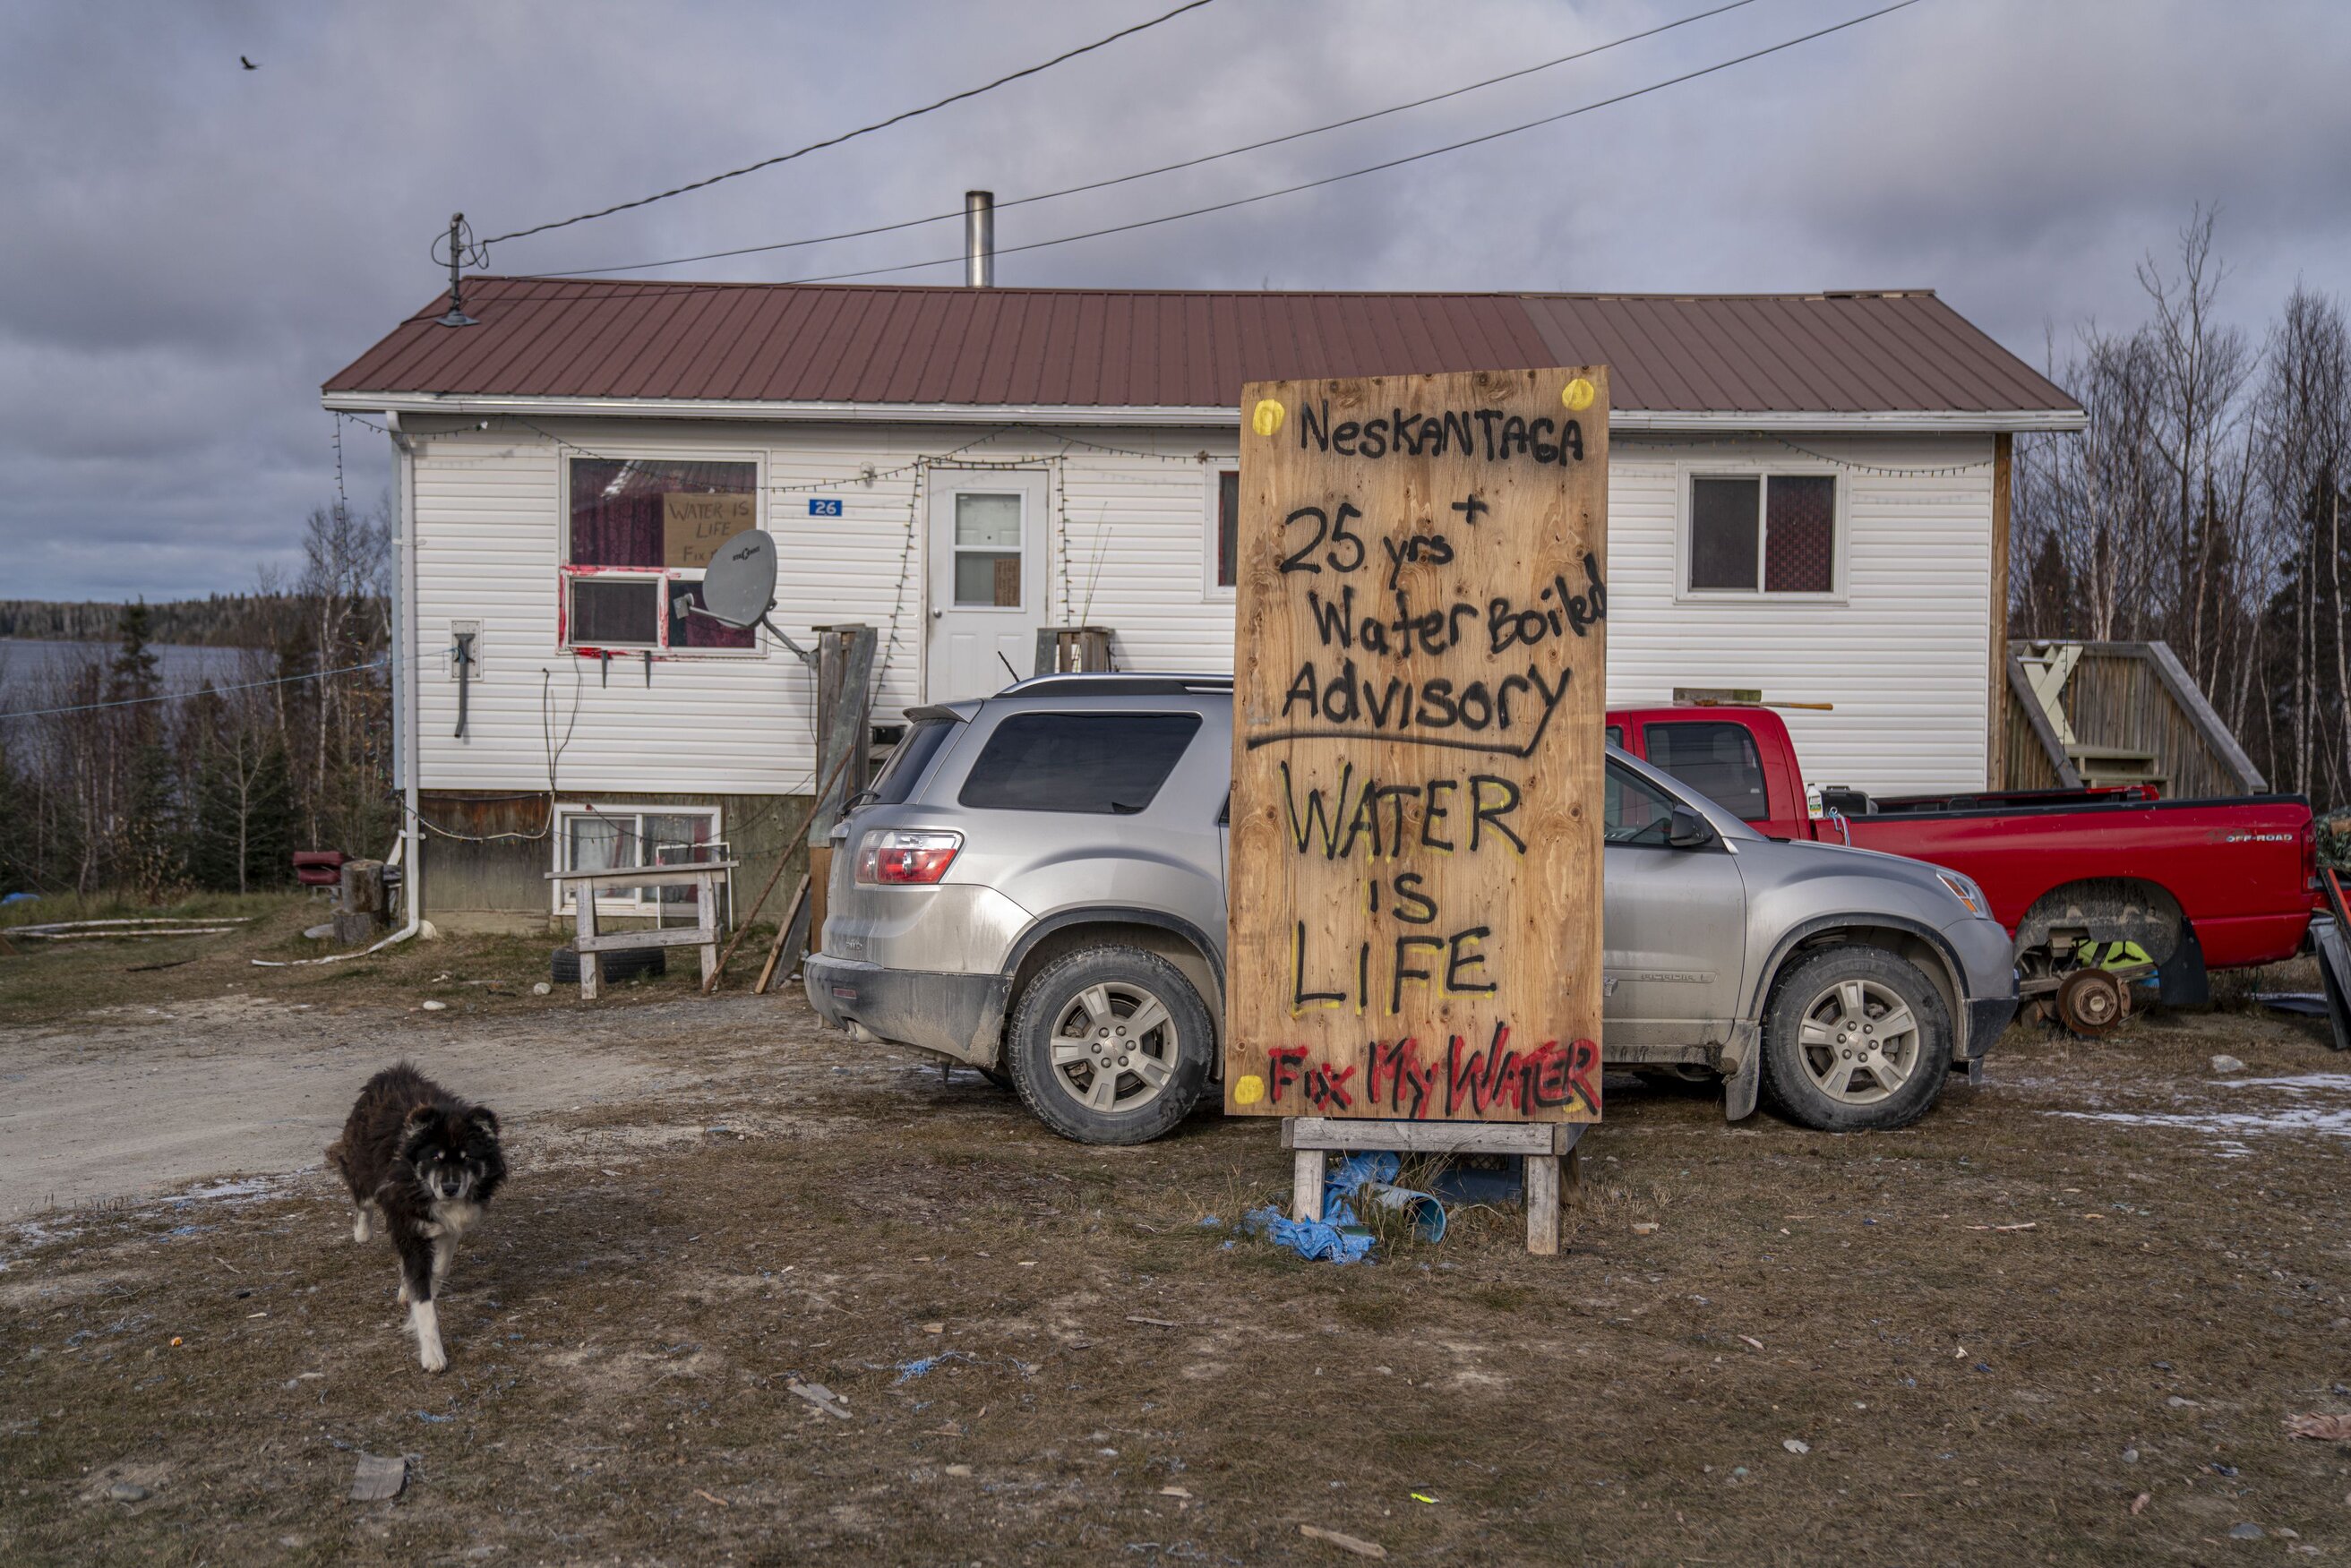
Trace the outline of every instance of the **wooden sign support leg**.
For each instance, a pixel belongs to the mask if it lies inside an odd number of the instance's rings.
[[[1523,1187],[1527,1224],[1527,1247],[1531,1255],[1555,1256],[1559,1250],[1561,1164],[1559,1155],[1530,1154],[1524,1157]]]
[[[1323,1149],[1298,1148],[1294,1154],[1293,1218],[1300,1220],[1321,1220],[1323,1212],[1326,1158]]]
[[[1384,1151],[1407,1155],[1493,1155],[1522,1157],[1529,1251],[1537,1256],[1556,1256],[1560,1249],[1562,1186],[1579,1186],[1580,1140],[1588,1124],[1403,1122],[1300,1117],[1282,1120],[1282,1145],[1293,1151],[1293,1218],[1321,1219],[1323,1211],[1326,1155],[1334,1152]]]

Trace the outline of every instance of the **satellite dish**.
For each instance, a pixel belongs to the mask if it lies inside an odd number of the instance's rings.
[[[777,552],[773,536],[762,530],[751,529],[734,535],[723,544],[706,570],[702,585],[703,613],[739,630],[758,624],[771,608],[778,570]]]

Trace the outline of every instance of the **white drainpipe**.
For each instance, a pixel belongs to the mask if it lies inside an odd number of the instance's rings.
[[[396,549],[392,635],[395,749],[403,777],[397,782],[402,795],[402,884],[407,918],[403,926],[377,947],[414,936],[421,928],[423,888],[423,834],[419,814],[421,769],[418,741],[422,669],[416,601],[414,448],[412,439],[402,432],[398,413],[386,410],[384,416],[396,452],[393,474]]]

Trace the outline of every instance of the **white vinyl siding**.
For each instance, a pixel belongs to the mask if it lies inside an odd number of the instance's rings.
[[[1759,688],[1767,700],[1833,703],[1834,711],[1782,710],[1807,779],[1889,794],[1985,788],[1991,602],[1991,437],[1806,439],[1805,448],[1872,468],[1962,470],[1956,473],[1901,476],[1838,469],[1842,519],[1837,598],[1676,595],[1677,536],[1689,472],[1822,472],[1820,461],[1776,443],[1685,445],[1625,438],[1611,445],[1608,700],[1612,707],[1667,704],[1677,687]]]
[[[1769,699],[1834,703],[1834,713],[1786,712],[1808,778],[1882,793],[1983,786],[1989,652],[1991,436],[1818,437],[1802,444],[1830,458],[1894,469],[1970,466],[1956,474],[1902,476],[1837,468],[1842,518],[1837,600],[1677,601],[1678,493],[1687,472],[1820,471],[1830,465],[1777,442],[1687,444],[1620,434],[1612,449],[1608,700],[1617,706],[1667,702],[1677,686],[1761,687]],[[420,437],[416,473],[422,783],[427,790],[546,790],[553,783],[566,798],[599,792],[805,793],[813,771],[811,673],[778,647],[758,658],[656,660],[616,655],[608,668],[557,649],[555,569],[560,545],[559,446],[535,431],[500,428]],[[588,452],[758,453],[765,471],[764,515],[779,548],[777,622],[798,640],[815,625],[862,621],[884,634],[875,718],[885,723],[921,700],[928,607],[925,522],[915,516],[918,473],[888,473],[929,455],[942,465],[1013,462],[1045,470],[1045,622],[1110,626],[1122,669],[1229,673],[1234,601],[1213,585],[1215,472],[1237,460],[1234,432],[1088,427],[1071,435],[1138,456],[1065,442],[1050,430],[1012,429],[954,457],[942,455],[976,439],[970,426],[538,421]],[[455,737],[457,690],[441,652],[455,622],[481,622],[482,673],[469,694],[468,737]],[[840,499],[841,517],[810,517],[810,495]]]

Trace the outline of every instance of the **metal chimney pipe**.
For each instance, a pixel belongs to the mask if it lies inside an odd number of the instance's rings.
[[[966,194],[966,214],[967,286],[973,287],[992,287],[994,250],[993,224],[993,193],[986,191],[968,191]]]

